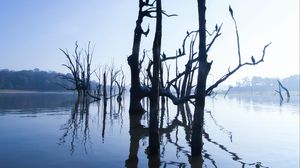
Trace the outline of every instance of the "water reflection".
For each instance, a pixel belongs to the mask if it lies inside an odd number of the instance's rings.
[[[279,106],[283,105],[290,106],[299,107],[299,103],[300,97],[299,93],[294,93],[290,95],[292,96],[286,99],[282,100],[281,100],[279,96],[274,92],[275,93],[271,93],[267,92],[268,93],[253,93],[245,94],[247,93],[241,94],[229,94],[227,97],[232,100],[236,100],[239,104],[250,104],[248,103],[255,104],[268,105]]]
[[[195,158],[191,156],[190,152],[192,117],[194,109],[193,105],[187,103],[180,106],[173,106],[166,98],[164,106],[161,106],[159,117],[160,149],[160,158],[148,158],[147,151],[149,132],[149,114],[147,111],[142,115],[129,115],[127,109],[128,100],[124,97],[120,103],[114,99],[106,99],[96,102],[86,102],[75,99],[71,95],[66,99],[63,95],[57,96],[53,95],[43,96],[33,96],[31,103],[17,102],[20,101],[28,101],[24,98],[10,98],[17,100],[12,102],[22,105],[10,105],[0,106],[1,113],[0,118],[6,121],[7,117],[15,111],[16,107],[24,108],[22,114],[33,115],[43,113],[43,109],[49,112],[48,115],[38,115],[34,118],[22,118],[17,121],[13,120],[9,120],[4,124],[0,125],[0,131],[7,133],[3,131],[12,128],[21,121],[26,120],[30,120],[23,125],[30,127],[32,121],[37,123],[48,122],[52,129],[56,131],[44,139],[49,139],[55,137],[55,140],[47,142],[42,141],[45,146],[54,142],[58,149],[52,149],[52,155],[48,155],[50,158],[58,152],[65,152],[69,157],[63,156],[75,163],[79,156],[81,160],[77,163],[83,166],[87,162],[93,163],[94,167],[101,165],[105,162],[105,167],[116,167],[112,164],[127,168],[144,167],[246,167],[265,167],[276,160],[274,159],[266,163],[271,156],[259,153],[266,150],[281,154],[282,151],[277,151],[275,146],[295,148],[295,144],[281,143],[274,143],[273,148],[256,145],[263,141],[264,136],[268,136],[274,133],[266,135],[261,130],[255,129],[254,125],[244,125],[239,123],[235,124],[241,127],[242,132],[236,129],[225,121],[234,122],[238,121],[242,123],[252,119],[248,116],[254,115],[255,122],[260,128],[265,128],[258,124],[258,118],[262,111],[261,107],[255,107],[267,102],[259,102],[246,98],[238,98],[230,97],[225,99],[217,97],[211,101],[208,101],[207,111],[205,113],[205,129],[203,133],[204,143],[204,149],[201,157]],[[295,134],[293,130],[287,128],[297,128],[289,126],[290,122],[287,122],[279,127],[286,127],[282,131]],[[290,112],[286,107],[290,104],[287,104],[280,107],[287,112],[280,115],[280,122]],[[25,133],[34,136],[27,138],[34,142],[35,137],[41,134],[34,134],[34,130],[30,133]],[[145,109],[148,109],[149,102],[145,98],[143,102]],[[274,139],[268,137],[266,143],[260,144],[273,143]],[[263,114],[261,120],[266,118],[275,114]],[[53,128],[53,122],[58,118],[57,122],[59,126]],[[251,145],[252,150],[242,150]],[[61,113],[61,107],[68,109]],[[287,135],[288,140],[293,139],[291,135]],[[32,125],[32,128],[39,128],[38,125]],[[257,131],[252,133],[243,129]],[[44,104],[45,100],[49,101],[48,105]],[[29,147],[33,148],[39,144],[35,144]],[[245,106],[248,106],[249,110],[244,110]],[[300,117],[293,113],[294,117]],[[37,159],[40,157],[36,152]],[[251,135],[253,134],[259,134],[259,136]],[[250,134],[252,138],[247,138]],[[15,139],[20,138],[15,135]],[[6,114],[6,111],[12,111]],[[275,133],[280,130],[276,129]],[[23,153],[31,152],[30,150]],[[30,96],[26,96],[28,100]],[[295,111],[294,107],[291,111]],[[262,123],[267,120],[262,120]]]
[[[187,103],[172,109],[173,119],[170,119],[170,109],[168,104],[163,105],[160,113],[159,132],[160,136],[161,152],[159,158],[151,157],[147,156],[147,148],[145,148],[149,136],[148,123],[149,113],[141,114],[129,115],[129,132],[130,140],[128,157],[125,161],[124,166],[128,168],[135,168],[139,167],[139,151],[144,149],[142,159],[148,157],[148,167],[167,167],[171,166],[176,167],[213,167],[217,168],[218,163],[206,148],[203,152],[202,157],[191,157],[190,150],[192,121],[192,115],[193,107],[188,103]],[[85,101],[77,100],[72,109],[69,120],[64,124],[62,126],[63,134],[59,139],[59,145],[68,145],[71,156],[75,153],[76,148],[83,148],[85,153],[88,154],[88,147],[92,148],[93,144],[90,139],[91,139],[89,120],[90,104]],[[123,127],[123,110],[122,103],[111,99],[109,100],[105,99],[96,103],[97,107],[97,116],[102,115],[102,129],[101,131],[102,143],[105,143],[106,124],[112,126],[117,119],[121,119],[121,123],[117,126]],[[248,166],[265,167],[259,162],[247,163],[238,154],[230,150],[224,145],[211,138],[208,132],[204,130],[203,135],[207,143],[211,143],[221,150],[229,155],[234,162],[238,163],[242,167]],[[218,129],[229,137],[229,138],[232,143],[232,132],[223,127],[214,117],[212,111],[206,111],[206,116],[211,119]],[[175,160],[169,159],[170,149],[175,149],[175,153],[170,153],[175,155]],[[147,104],[148,104],[145,99],[145,109],[148,109]],[[139,146],[142,141],[143,147]],[[111,122],[107,123],[107,116],[109,121]],[[184,134],[184,142],[182,137]],[[81,147],[75,146],[77,145],[81,145]],[[187,159],[182,159],[183,156]]]
[[[110,120],[110,126],[112,126],[116,120],[120,119],[121,121],[118,126],[123,127],[123,112],[124,108],[121,101],[119,102],[112,100],[104,99],[101,101],[92,101],[88,99],[82,98],[84,99],[77,99],[74,104],[72,108],[70,116],[66,123],[61,126],[61,130],[63,131],[63,135],[59,139],[58,145],[68,145],[70,149],[70,154],[73,155],[76,148],[76,144],[81,145],[77,148],[83,148],[85,153],[88,154],[88,146],[92,150],[93,145],[91,137],[96,135],[91,134],[90,127],[94,127],[96,123],[90,123],[90,120],[94,120],[90,116],[90,107],[96,105],[97,107],[97,113],[92,115],[93,117],[97,117],[99,121],[100,115],[102,116],[102,123],[100,124],[99,122],[96,125],[98,126],[102,125],[101,134],[102,143],[105,143],[105,137],[107,121],[108,116]],[[108,101],[109,103],[109,109],[108,106]]]
[[[76,96],[72,93],[0,93],[0,110],[16,110],[21,109],[19,110],[36,109],[51,109],[61,107],[71,107],[71,106],[76,99]]]
[[[83,145],[85,150],[84,150],[87,154],[87,148],[86,146],[87,142],[91,142],[89,140],[90,136],[89,125],[89,104],[85,101],[83,101],[79,99],[78,98],[71,112],[70,118],[67,122],[66,124],[62,125],[61,130],[65,131],[64,132],[61,138],[59,138],[59,145],[66,143],[68,137],[69,139],[70,137],[70,154],[73,154],[75,150],[75,140],[76,140],[80,141]],[[80,131],[83,130],[82,133],[77,132]]]
[[[185,143],[190,147],[191,139],[191,129],[192,117],[190,105],[187,103],[177,107],[177,111],[174,119],[169,122],[164,126],[163,121],[165,114],[169,114],[168,108],[161,108],[160,119],[160,128],[159,130],[161,142],[161,161],[158,159],[148,158],[148,167],[164,167],[173,166],[181,168],[182,167],[218,167],[216,162],[211,154],[209,154],[207,150],[203,150],[203,157],[191,157],[190,153],[190,149],[185,145],[181,145],[179,141],[179,129],[183,128],[185,135]],[[147,126],[141,124],[141,122],[143,115],[130,115],[130,143],[129,156],[125,163],[125,167],[130,168],[134,168],[138,167],[138,163],[139,159],[138,157],[139,145],[139,141],[148,137],[149,135]],[[203,135],[207,142],[212,144],[216,146],[221,150],[231,156],[232,160],[238,163],[243,167],[247,166],[264,167],[261,162],[256,162],[250,163],[246,162],[236,153],[231,151],[220,143],[212,139],[204,129]],[[170,149],[170,147],[166,148],[167,144],[169,145],[171,144],[176,150],[175,154],[177,159],[183,156],[187,158],[188,162],[168,161],[164,159],[166,151]],[[232,143],[232,132],[225,129],[222,125],[218,124],[218,123],[211,112],[207,110],[207,112],[219,129],[221,131],[227,134]],[[145,156],[147,153],[145,151]],[[167,111],[163,110],[167,109]],[[147,113],[144,115],[148,115]],[[171,135],[175,134],[175,136]]]
[[[207,111],[207,110],[205,111],[208,115],[213,121],[213,123],[217,126],[219,130],[228,135],[228,136],[230,140],[230,142],[233,142],[233,137],[232,132],[228,130],[225,128],[223,127],[225,126],[220,125],[213,115],[211,111]]]

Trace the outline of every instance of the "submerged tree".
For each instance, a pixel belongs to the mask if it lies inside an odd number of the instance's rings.
[[[91,98],[94,100],[100,100],[102,96],[106,99],[111,98],[116,96],[120,99],[124,92],[125,88],[125,77],[122,68],[115,70],[113,64],[110,69],[110,73],[109,98],[106,91],[106,85],[108,74],[107,70],[105,65],[103,77],[102,75],[100,67],[99,70],[100,71],[92,70],[91,67],[94,49],[91,49],[89,41],[86,49],[80,48],[76,41],[75,46],[74,53],[70,54],[67,49],[60,49],[63,53],[67,59],[67,63],[61,64],[70,71],[71,75],[60,75],[61,78],[68,81],[72,84],[72,87],[62,85],[65,89],[77,92],[79,98],[87,99]],[[95,86],[92,88],[92,84],[91,77],[93,73],[97,77],[97,82],[94,81]],[[114,92],[118,86],[118,93],[113,95],[113,90]],[[101,75],[103,79],[103,84],[101,84]],[[116,80],[121,77],[119,81]]]
[[[130,103],[129,112],[132,113],[139,113],[144,111],[144,110],[141,105],[140,100],[146,95],[143,95],[144,92],[140,82],[140,76],[139,78],[141,68],[140,66],[139,57],[140,51],[140,47],[142,35],[143,35],[147,36],[149,32],[149,27],[146,32],[143,30],[142,25],[143,19],[146,17],[152,17],[151,14],[155,10],[151,7],[154,5],[149,3],[149,0],[139,0],[139,7],[138,18],[136,22],[136,26],[134,32],[134,38],[133,42],[132,53],[128,58],[128,63],[130,67],[131,71],[131,78],[130,99]],[[147,9],[142,9],[145,8]]]
[[[207,76],[210,70],[211,66],[212,63],[208,63],[207,61],[206,42],[206,23],[205,12],[206,8],[205,4],[205,0],[198,0],[198,4],[199,34],[199,50],[198,59],[199,65],[198,72],[198,76],[196,89],[195,104],[194,118],[192,128],[192,139],[191,143],[192,155],[194,156],[201,155],[202,151],[202,138],[203,130],[204,112],[205,102],[206,92],[205,94]]]
[[[263,53],[260,59],[257,62],[252,55],[251,62],[246,62],[242,63],[240,49],[239,35],[238,33],[237,24],[234,17],[232,8],[229,5],[229,11],[233,20],[235,24],[236,35],[237,39],[237,44],[238,58],[239,62],[237,66],[232,70],[228,69],[228,73],[223,76],[212,85],[206,88],[206,84],[207,76],[211,68],[212,62],[207,62],[207,54],[208,50],[206,42],[206,19],[205,15],[206,9],[206,0],[197,0],[198,4],[199,33],[199,51],[198,60],[199,64],[197,84],[196,91],[195,100],[195,104],[194,119],[192,129],[192,139],[191,144],[192,156],[197,156],[201,155],[202,151],[203,142],[202,138],[203,130],[204,116],[205,98],[207,95],[211,95],[213,91],[216,87],[227,79],[236,72],[242,67],[248,65],[255,65],[264,61],[265,50],[270,44],[270,43],[265,46],[263,50]],[[209,47],[213,44],[214,40],[208,45]]]
[[[149,151],[151,155],[159,155],[159,136],[158,123],[159,103],[159,99],[160,77],[159,79],[160,71],[160,64],[161,66],[160,59],[161,48],[162,28],[162,13],[161,0],[157,0],[156,5],[156,26],[155,35],[154,39],[152,53],[153,51],[153,74],[151,79],[152,89],[151,87],[150,102],[150,119],[149,140]]]
[[[289,102],[290,98],[290,94],[288,89],[285,87],[283,85],[279,80],[277,80],[278,84],[278,90],[275,90],[275,92],[277,92],[279,94],[280,98],[280,105],[282,105],[283,99],[282,93],[281,89],[285,90],[287,99],[287,102]]]
[[[161,8],[161,0],[156,0],[151,4],[147,1],[139,0],[139,14],[135,31],[133,50],[132,55],[128,57],[128,62],[131,68],[131,84],[130,107],[130,115],[143,110],[139,101],[144,97],[150,97],[150,117],[149,140],[149,151],[151,155],[155,155],[159,154],[158,118],[159,108],[159,96],[164,96],[170,99],[175,105],[179,105],[189,101],[195,105],[192,127],[191,149],[192,156],[200,156],[202,153],[203,139],[202,141],[205,103],[205,97],[211,95],[216,87],[227,79],[241,68],[247,65],[255,65],[264,61],[265,51],[269,44],[264,47],[262,57],[256,60],[252,55],[251,61],[243,63],[241,58],[239,36],[236,22],[234,17],[232,8],[229,6],[229,11],[234,22],[236,31],[238,58],[238,65],[232,70],[228,69],[228,72],[213,84],[207,88],[207,78],[213,62],[208,62],[208,53],[215,41],[221,34],[221,26],[216,25],[213,33],[208,35],[212,36],[212,40],[207,44],[206,37],[207,32],[206,25],[206,0],[197,0],[198,18],[198,23],[199,29],[191,32],[187,32],[187,36],[184,38],[182,48],[178,49],[175,56],[168,56],[164,53],[161,54],[162,18],[162,14],[169,16]],[[142,29],[141,24],[145,16],[156,18],[156,28],[152,51],[153,60],[150,59],[146,69],[147,75],[146,79],[150,79],[151,85],[142,86],[140,81],[139,74],[142,67],[142,62],[144,61],[145,53],[141,61],[139,59],[139,54],[141,38],[143,34],[148,35],[149,29],[145,32]],[[169,74],[165,85],[163,82],[163,68],[162,64],[169,60],[176,59],[176,75],[174,79],[169,79]],[[192,38],[190,45],[189,55],[189,59],[186,64],[185,71],[178,73],[177,59],[186,55],[185,48],[186,39],[195,34]],[[193,80],[195,71],[197,75],[195,92],[192,91],[194,81]],[[199,38],[198,47],[198,53],[194,51],[194,45],[197,37]],[[173,87],[176,92],[175,95],[170,88]],[[155,11],[156,17],[150,14]],[[170,71],[168,65],[167,72]]]
[[[67,59],[67,63],[63,64],[71,73],[73,75],[71,76],[66,75],[61,78],[68,80],[75,86],[71,88],[65,88],[68,90],[72,90],[77,92],[79,98],[80,97],[82,96],[86,98],[90,91],[90,80],[92,72],[91,71],[91,66],[93,54],[93,50],[90,49],[90,43],[89,41],[87,49],[79,49],[79,46],[77,42],[75,44],[74,54],[70,54],[66,48],[66,50],[60,49],[66,57]]]

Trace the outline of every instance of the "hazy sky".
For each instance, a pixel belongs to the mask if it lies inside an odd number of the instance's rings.
[[[128,73],[127,57],[131,52],[134,28],[138,10],[138,0],[31,0],[0,0],[0,7],[0,69],[10,69],[15,70],[39,68],[43,70],[53,70],[61,72],[67,72],[65,68],[60,65],[67,60],[57,48],[66,48],[73,50],[76,39],[83,48],[90,41],[95,44],[93,68],[114,62],[115,66],[122,66]],[[265,62],[254,67],[245,68],[232,78],[231,82],[245,76],[284,77],[294,74],[299,74],[299,0],[207,0],[207,30],[213,30],[215,24],[223,23],[222,35],[217,41],[209,54],[209,59],[214,61],[209,80],[215,80],[228,71],[228,67],[235,67],[238,61],[237,56],[235,31],[233,22],[228,11],[228,5],[232,6],[240,33],[241,43],[242,60],[249,60],[252,55],[259,57],[265,44],[272,42],[266,53]],[[197,29],[197,19],[196,0],[163,0],[163,8],[170,14],[179,14],[171,18],[163,17],[163,45],[162,49],[168,55],[173,55],[180,46],[187,30],[191,31]],[[151,49],[153,31],[143,44],[141,48]],[[144,21],[144,27],[150,26],[153,30],[153,19]]]

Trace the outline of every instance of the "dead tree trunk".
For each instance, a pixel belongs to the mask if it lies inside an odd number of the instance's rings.
[[[101,71],[99,67],[98,73],[95,73],[96,76],[98,81],[96,88],[96,94],[95,95],[100,98],[102,88],[101,81]]]
[[[115,80],[114,70],[114,66],[112,65],[110,72],[110,97],[112,97],[113,93],[112,94],[113,90],[113,83],[114,83],[116,79]]]
[[[159,80],[160,68],[161,63],[160,60],[161,47],[162,27],[162,15],[161,0],[157,0],[156,3],[156,28],[152,51],[153,53],[153,68],[152,83],[152,87],[150,97],[150,118],[149,139],[149,152],[150,156],[159,156],[160,151],[159,136],[158,122],[159,104],[159,92],[160,84]]]
[[[192,156],[201,156],[202,152],[203,142],[202,135],[203,131],[204,111],[206,92],[206,84],[207,76],[210,70],[211,65],[212,64],[207,62],[206,43],[206,22],[205,15],[206,9],[205,0],[198,0],[198,4],[199,34],[199,47],[198,62],[199,60],[198,76],[196,89],[195,104],[194,119],[192,127],[192,133],[191,150]]]
[[[125,78],[123,70],[121,68],[121,72],[120,70],[122,76],[121,77],[120,82],[116,81],[118,80],[115,81],[118,87],[118,93],[117,100],[120,104],[121,102],[123,93],[125,90]]]
[[[134,37],[133,44],[132,53],[128,58],[128,63],[130,67],[131,71],[131,82],[130,97],[130,101],[129,110],[130,114],[139,113],[144,112],[144,109],[142,107],[140,102],[143,96],[142,97],[142,92],[139,75],[140,75],[139,58],[139,57],[141,38],[143,34],[147,36],[148,32],[149,34],[149,29],[145,32],[143,31],[142,26],[143,19],[148,13],[145,11],[143,11],[143,7],[151,5],[147,3],[150,1],[148,1],[144,2],[143,0],[139,0],[139,9],[138,18],[136,22],[136,26],[134,32]]]
[[[279,94],[280,100],[280,105],[282,105],[283,99],[283,98],[280,85],[278,85],[278,92],[276,89],[275,92],[277,92]]]
[[[104,100],[107,99],[107,91],[106,88],[107,90],[106,81],[106,70],[103,75],[103,98]]]
[[[86,75],[86,92],[89,93],[90,93],[91,89],[90,81],[91,71],[91,65],[92,61],[93,51],[91,53],[90,48],[90,41],[88,44],[88,47],[86,51],[85,50],[86,56],[86,68],[87,68],[86,72],[87,70]]]
[[[93,50],[90,49],[90,41],[88,44],[87,49],[84,50],[85,54],[86,55],[82,55],[83,49],[79,50],[79,46],[77,42],[75,44],[74,55],[73,53],[71,57],[66,49],[64,50],[60,49],[64,54],[67,57],[68,61],[67,63],[62,65],[69,69],[72,75],[72,77],[66,75],[62,78],[74,83],[74,88],[67,88],[65,89],[72,90],[76,90],[78,94],[78,97],[87,98],[90,96],[96,99],[99,99],[91,94],[90,78],[92,73],[91,70],[91,66],[93,54]]]
[[[286,91],[287,99],[289,102],[290,96],[289,90],[285,87],[283,85],[279,80],[277,80],[279,87],[280,87]]]
[[[80,71],[79,66],[80,62],[80,58],[81,52],[78,52],[78,47],[79,47],[77,42],[76,41],[75,46],[74,54],[73,59],[70,55],[67,50],[60,49],[64,54],[67,58],[68,62],[65,64],[61,64],[64,66],[68,69],[69,69],[72,75],[72,77],[66,75],[61,77],[64,77],[62,78],[69,81],[74,84],[74,88],[66,88],[64,85],[63,87],[68,90],[72,90],[77,91],[78,97],[82,96],[81,95],[81,86]]]

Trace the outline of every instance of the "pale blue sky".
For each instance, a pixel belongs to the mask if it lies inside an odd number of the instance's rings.
[[[73,49],[76,40],[83,46],[90,41],[96,44],[93,64],[95,68],[101,65],[110,65],[112,60],[116,66],[122,65],[126,72],[128,72],[127,57],[131,52],[133,33],[138,7],[138,1],[132,0],[49,0],[0,0],[0,7],[0,61],[0,69],[10,69],[14,70],[39,68],[45,70],[52,70],[66,72],[65,68],[60,65],[66,60],[57,48],[66,48]],[[211,72],[216,79],[226,72],[229,66],[233,67],[237,64],[236,45],[234,27],[228,11],[229,3],[232,7],[239,27],[241,42],[242,60],[250,60],[251,55],[260,55],[264,45],[272,41],[272,45],[268,49],[264,63],[254,67],[246,68],[231,78],[231,82],[245,76],[284,77],[299,73],[299,0],[209,0],[207,4],[207,29],[213,29],[216,23],[223,23],[222,35],[208,55],[214,62]],[[163,0],[163,8],[169,13],[177,13],[179,17],[164,18],[163,41],[163,50],[168,54],[174,54],[176,49],[180,47],[187,30],[196,30],[197,21],[196,0]],[[149,37],[143,42],[142,47],[151,50],[152,36],[151,32]],[[153,27],[153,20],[145,20],[145,27],[149,24]]]

